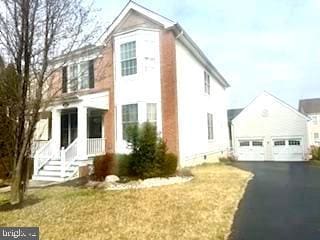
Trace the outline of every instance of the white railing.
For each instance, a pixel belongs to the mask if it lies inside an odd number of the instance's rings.
[[[65,177],[66,175],[66,170],[76,161],[77,153],[77,139],[75,139],[66,149],[62,148],[61,151],[61,177]]]
[[[33,158],[38,150],[39,150],[49,142],[48,140],[34,140],[31,146],[31,155]]]
[[[88,138],[87,141],[87,155],[90,156],[98,155],[106,153],[105,152],[105,139],[103,138]]]
[[[49,141],[37,150],[34,156],[34,172],[37,174],[40,169],[52,158],[52,153],[53,155],[52,148],[52,140]]]

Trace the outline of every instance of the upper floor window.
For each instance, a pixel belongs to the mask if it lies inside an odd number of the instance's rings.
[[[311,116],[313,124],[315,125],[319,123],[318,122],[317,120],[318,120],[316,115],[312,116]]]
[[[63,67],[62,78],[62,91],[63,93],[76,91],[80,89],[94,88],[94,64],[93,60],[89,60],[91,61],[80,62],[82,63],[77,63],[67,66]]]
[[[151,123],[155,126],[156,126],[157,120],[157,104],[155,103],[148,103],[147,106],[147,121]]]
[[[210,95],[210,76],[205,70],[204,75],[204,87],[205,93]]]
[[[128,139],[128,130],[132,127],[138,126],[138,104],[129,104],[127,105],[123,105],[122,108],[122,127],[123,139],[126,140]]]
[[[121,64],[121,75],[124,76],[132,75],[137,73],[137,68],[136,49],[136,42],[134,41],[126,43],[122,44],[121,44],[120,48],[121,58],[120,56]]]
[[[209,113],[207,113],[207,124],[208,136],[208,140],[212,140],[214,138],[213,133],[213,114]]]
[[[319,133],[317,132],[315,133],[314,134],[314,139],[319,139]]]

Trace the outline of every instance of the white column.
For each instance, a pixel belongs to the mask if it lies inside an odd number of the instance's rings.
[[[77,156],[78,160],[87,160],[87,107],[79,106],[78,109],[78,131],[77,150]]]
[[[60,157],[60,150],[61,142],[60,144],[61,138],[61,110],[54,109],[53,111],[52,109],[52,134],[53,148],[53,152],[55,155],[55,159],[59,159]]]

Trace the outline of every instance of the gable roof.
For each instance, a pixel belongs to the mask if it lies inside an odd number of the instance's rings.
[[[183,29],[179,24],[167,18],[144,7],[140,5],[133,1],[129,1],[125,7],[124,7],[120,13],[108,27],[98,40],[96,44],[99,45],[104,45],[106,40],[113,33],[116,28],[127,15],[131,10],[133,10],[147,17],[160,24],[164,29],[171,30],[175,33],[176,39],[180,41],[192,54],[200,63],[204,65],[206,69],[211,75],[215,77],[218,82],[225,88],[230,87],[229,83],[223,77],[213,65],[210,61],[197,45],[191,38]]]
[[[315,98],[311,99],[303,99],[299,100],[299,110],[300,112],[305,114],[320,113],[320,98]]]
[[[107,28],[105,32],[101,35],[97,42],[98,45],[102,45],[107,38],[114,30],[122,20],[129,12],[130,10],[134,10],[149,18],[154,20],[164,27],[164,28],[168,28],[174,25],[176,23],[171,20],[142,6],[137,3],[133,1],[129,1],[121,11],[119,14],[112,22]]]
[[[231,109],[227,110],[227,115],[229,124],[239,113],[240,115],[240,113],[243,109],[244,108],[239,108],[237,109]]]
[[[310,120],[310,118],[302,113],[300,112],[296,109],[290,105],[280,99],[269,93],[265,91],[264,91],[259,95],[242,110],[232,121],[233,122],[247,110],[257,99],[263,96],[268,96],[272,98],[277,102],[283,106],[289,109],[294,112],[299,116],[306,119],[306,120]]]

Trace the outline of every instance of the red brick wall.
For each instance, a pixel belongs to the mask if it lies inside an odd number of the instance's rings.
[[[160,34],[160,58],[161,80],[161,90],[162,112],[162,127],[163,137],[167,144],[169,151],[176,154],[178,157],[179,153],[179,147],[178,124],[178,115],[177,92],[176,65],[176,58],[175,37],[172,31],[167,31],[163,30]]]
[[[115,122],[114,113],[115,109],[114,102],[114,82],[113,59],[113,48],[112,41],[109,41],[101,53],[102,57],[97,59],[95,63],[95,89],[109,89],[109,110],[105,113],[104,120],[104,130],[106,141],[106,152],[115,152],[115,125],[114,120]]]

